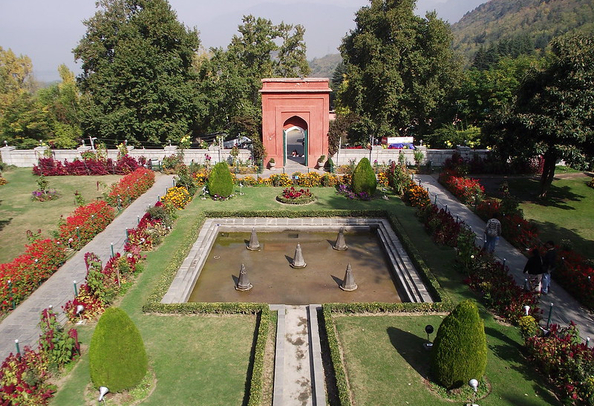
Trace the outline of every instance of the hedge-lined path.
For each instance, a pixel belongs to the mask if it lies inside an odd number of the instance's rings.
[[[98,255],[105,265],[111,254],[111,246],[113,242],[113,253],[123,252],[124,243],[126,238],[125,230],[136,227],[138,221],[145,213],[147,207],[155,204],[159,196],[165,195],[167,189],[173,185],[173,175],[162,175],[157,173],[155,184],[114,219],[112,223],[72,257],[53,275],[46,281],[0,323],[0,359],[5,359],[11,352],[16,353],[15,340],[19,340],[21,352],[26,345],[36,348],[40,332],[38,326],[41,311],[51,305],[55,311],[59,313],[59,319],[63,324],[65,317],[61,307],[74,298],[74,280],[78,285],[85,281],[86,269],[83,256],[88,252],[93,252]]]
[[[545,324],[548,318],[552,303],[552,312],[551,323],[558,324],[562,327],[566,327],[572,320],[579,329],[582,339],[589,337],[594,337],[594,316],[576,300],[552,279],[549,294],[541,296],[541,305],[543,321],[541,325]],[[432,204],[436,203],[440,208],[446,208],[454,216],[465,222],[477,234],[476,245],[483,246],[484,230],[487,224],[465,205],[461,203],[438,182],[435,176],[429,175],[416,175],[415,180],[421,184],[424,188],[428,188]],[[519,250],[501,237],[495,249],[495,256],[500,260],[504,260],[515,280],[518,285],[524,286],[526,275],[523,274],[523,268],[528,258]],[[543,240],[547,240],[546,236],[542,236]]]

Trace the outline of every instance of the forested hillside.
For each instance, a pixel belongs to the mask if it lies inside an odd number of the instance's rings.
[[[320,58],[315,58],[308,62],[311,71],[310,76],[315,77],[332,78],[334,72],[336,68],[342,59],[340,54],[329,54],[325,56]]]
[[[498,47],[507,48],[509,53],[525,53],[525,48],[542,49],[549,43],[551,39],[569,31],[594,32],[594,0],[491,0],[468,13],[457,23],[452,25],[452,31],[454,35],[454,48],[464,54],[470,62],[479,49],[487,50],[491,47]]]

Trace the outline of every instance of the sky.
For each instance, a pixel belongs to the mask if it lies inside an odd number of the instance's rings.
[[[177,14],[178,20],[187,26],[198,28],[203,48],[226,47],[235,33],[243,15],[251,14],[270,19],[275,23],[302,24],[306,29],[307,59],[317,58],[336,52],[342,38],[355,27],[354,14],[359,8],[369,4],[368,0],[203,0],[169,0],[170,5]],[[0,0],[0,47],[11,50],[18,55],[26,55],[31,58],[36,79],[45,82],[59,80],[58,65],[65,64],[76,74],[80,74],[80,63],[75,63],[72,51],[87,31],[82,21],[92,17],[96,11],[95,0]],[[417,0],[417,14],[424,15],[426,11],[436,10],[439,17],[452,23],[457,22],[466,12],[470,11],[487,0]]]

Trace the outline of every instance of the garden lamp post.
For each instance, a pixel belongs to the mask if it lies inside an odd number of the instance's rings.
[[[478,406],[478,404],[476,404],[477,395],[478,387],[478,381],[475,379],[471,379],[469,382],[469,386],[473,389],[474,393],[473,394],[473,399],[472,403],[467,404],[467,406]]]

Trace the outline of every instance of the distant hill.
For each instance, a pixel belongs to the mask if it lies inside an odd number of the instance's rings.
[[[488,47],[502,42],[517,41],[529,41],[534,49],[543,49],[553,38],[571,31],[594,32],[594,0],[491,0],[464,15],[460,21],[452,25],[452,30],[454,37],[454,48],[464,54],[470,61],[481,47]]]
[[[334,72],[337,66],[341,61],[342,59],[340,54],[329,54],[325,56],[320,58],[315,58],[308,62],[311,70],[310,77],[332,78]]]

